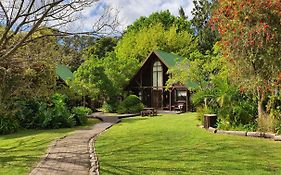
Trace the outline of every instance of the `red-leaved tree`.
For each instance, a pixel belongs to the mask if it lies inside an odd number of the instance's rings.
[[[220,42],[224,54],[233,69],[232,77],[239,82],[241,87],[243,90],[247,90],[257,95],[258,103],[258,109],[259,117],[265,116],[264,115],[263,103],[269,90],[277,89],[278,84],[276,81],[281,71],[281,0],[218,0],[217,6],[210,21],[213,28],[218,30],[221,35],[222,40]]]

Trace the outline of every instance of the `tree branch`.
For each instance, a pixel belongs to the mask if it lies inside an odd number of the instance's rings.
[[[77,12],[79,12],[93,3],[99,0],[14,0],[10,3],[4,3],[0,2],[0,16],[3,20],[4,30],[0,35],[0,60],[8,58],[12,55],[21,47],[33,41],[44,37],[57,36],[89,35],[98,36],[115,33],[118,22],[117,17],[112,17],[111,9],[107,8],[104,13],[93,26],[93,30],[88,32],[71,32],[66,30],[66,25],[78,19]],[[56,31],[54,34],[44,33],[40,33],[40,36],[35,36],[38,32],[49,29]]]

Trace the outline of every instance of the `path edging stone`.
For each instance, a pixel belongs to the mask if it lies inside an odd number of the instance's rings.
[[[240,136],[253,137],[269,139],[273,139],[275,141],[281,141],[281,135],[274,134],[272,133],[256,132],[237,131],[234,131],[220,130],[216,128],[210,127],[206,129],[208,131],[215,134],[221,134],[236,135]],[[205,127],[199,126],[200,128],[204,128]]]
[[[108,118],[104,115],[104,119],[107,119],[106,122],[102,122],[94,125],[86,129],[80,129],[73,132],[57,139],[50,143],[46,153],[37,164],[31,171],[29,175],[63,175],[99,175],[98,160],[95,154],[95,149],[93,146],[95,139],[98,135],[106,130],[118,122],[118,118]]]
[[[115,124],[116,123],[112,123],[111,125],[106,128],[104,128],[106,129],[92,138],[90,139],[89,144],[90,163],[89,175],[100,175],[99,170],[99,165],[98,158],[96,152],[96,148],[95,150],[94,144],[96,140],[96,138],[104,132],[105,132]],[[117,123],[119,122],[121,121],[117,121]]]

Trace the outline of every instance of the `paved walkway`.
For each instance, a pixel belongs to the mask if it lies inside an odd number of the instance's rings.
[[[100,133],[119,121],[118,117],[107,117],[98,113],[92,117],[98,117],[103,120],[103,123],[100,123],[93,126],[91,128],[78,130],[72,134],[63,138],[56,140],[54,144],[49,147],[47,154],[38,164],[32,171],[29,175],[88,175],[91,167],[90,164],[90,155],[89,144],[90,140]],[[90,174],[95,174],[94,172]]]

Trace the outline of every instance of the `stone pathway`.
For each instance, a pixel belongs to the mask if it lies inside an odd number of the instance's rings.
[[[91,167],[95,171],[97,168],[91,166],[90,158],[91,152],[90,148],[89,143],[94,137],[100,133],[113,125],[119,121],[119,117],[106,117],[101,114],[97,113],[91,116],[97,118],[102,119],[103,123],[100,123],[93,126],[91,128],[78,130],[74,132],[74,133],[70,135],[57,140],[48,148],[47,154],[38,164],[32,171],[29,175],[79,175],[98,174],[98,172],[89,172]]]

